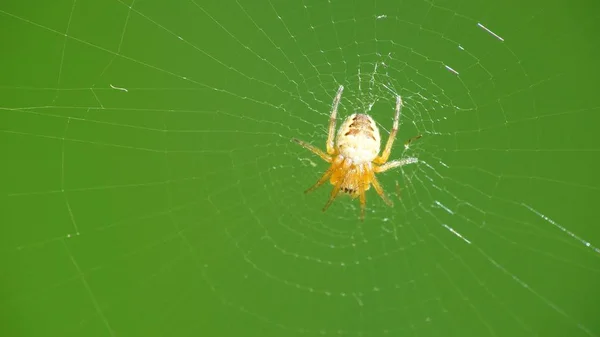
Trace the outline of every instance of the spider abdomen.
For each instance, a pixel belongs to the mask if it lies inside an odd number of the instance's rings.
[[[358,165],[372,161],[379,154],[380,148],[380,136],[379,131],[374,121],[369,115],[363,114],[353,114],[346,119],[340,127],[337,135],[337,139],[336,143],[340,154],[346,158],[351,159],[353,163]]]

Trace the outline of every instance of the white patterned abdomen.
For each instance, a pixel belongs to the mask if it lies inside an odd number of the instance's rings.
[[[336,143],[339,153],[343,156],[352,160],[353,164],[359,165],[364,163],[371,162],[376,158],[380,150],[380,136],[379,131],[373,119],[369,116],[365,114],[353,114],[346,119],[340,127],[337,136]]]

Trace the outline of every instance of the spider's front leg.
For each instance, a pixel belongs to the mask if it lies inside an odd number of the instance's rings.
[[[384,150],[381,155],[375,158],[373,162],[377,164],[381,164],[385,163],[388,159],[390,155],[393,144],[398,130],[399,122],[400,111],[402,106],[402,100],[400,96],[397,96],[396,99],[395,116],[394,114],[393,126],[390,132],[390,134]]]
[[[332,111],[330,117],[328,135],[327,139],[326,144],[327,153],[331,155],[334,154],[335,150],[334,146],[336,119],[338,106],[341,98],[342,93],[344,88],[343,85],[340,85],[337,92],[332,105]]]

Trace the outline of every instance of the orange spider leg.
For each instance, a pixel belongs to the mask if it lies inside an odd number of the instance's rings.
[[[315,184],[305,191],[305,193],[308,193],[314,190],[319,187],[329,179],[334,172],[335,171],[340,168],[339,167],[341,163],[342,164],[340,159],[336,159],[332,164],[323,174],[321,177]]]
[[[396,103],[395,114],[393,122],[393,126],[384,150],[380,156],[377,157],[372,161],[376,164],[384,164],[388,159],[390,155],[391,151],[398,129],[399,121],[399,117],[402,104],[402,100],[400,96],[396,96]]]
[[[301,140],[294,138],[292,138],[293,141],[307,149],[319,156],[325,161],[329,163],[333,162],[332,161],[332,158],[321,150],[314,146]]]
[[[360,211],[360,215],[361,221],[364,221],[366,204],[366,193],[365,195],[366,186],[368,186],[369,182],[370,175],[372,175],[372,172],[368,169],[363,169],[361,165],[360,172],[360,176],[358,182],[359,192],[360,206],[361,210]]]
[[[327,210],[337,196],[343,183],[346,181],[350,167],[351,164],[347,161],[344,161],[341,167],[337,168],[340,172],[340,179],[335,183],[333,188],[331,191],[330,196],[328,200],[323,209],[323,212]]]
[[[371,172],[371,183],[379,196],[380,196],[387,205],[391,207],[393,205],[392,201],[388,198],[379,182],[378,181],[373,172]]]

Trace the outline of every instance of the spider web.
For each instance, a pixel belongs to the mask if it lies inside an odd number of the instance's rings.
[[[403,1],[352,2],[348,1],[224,1],[208,4],[201,1],[76,1],[0,4],[5,53],[1,76],[2,222],[3,287],[0,309],[10,335],[111,336],[389,336],[599,336],[597,287],[600,281],[600,233],[592,226],[599,195],[596,125],[599,106],[594,100],[597,84],[597,11],[564,5],[506,3]],[[395,206],[388,208],[372,190],[368,192],[366,220],[360,223],[358,201],[339,197],[327,212],[321,212],[331,186],[306,194],[302,193],[328,168],[319,158],[289,140],[296,137],[324,149],[331,103],[339,84],[345,85],[337,122],[356,111],[372,114],[387,140],[396,94],[404,99],[399,133],[390,159],[415,156],[420,162],[378,176]],[[405,149],[403,142],[416,134],[424,136]]]

